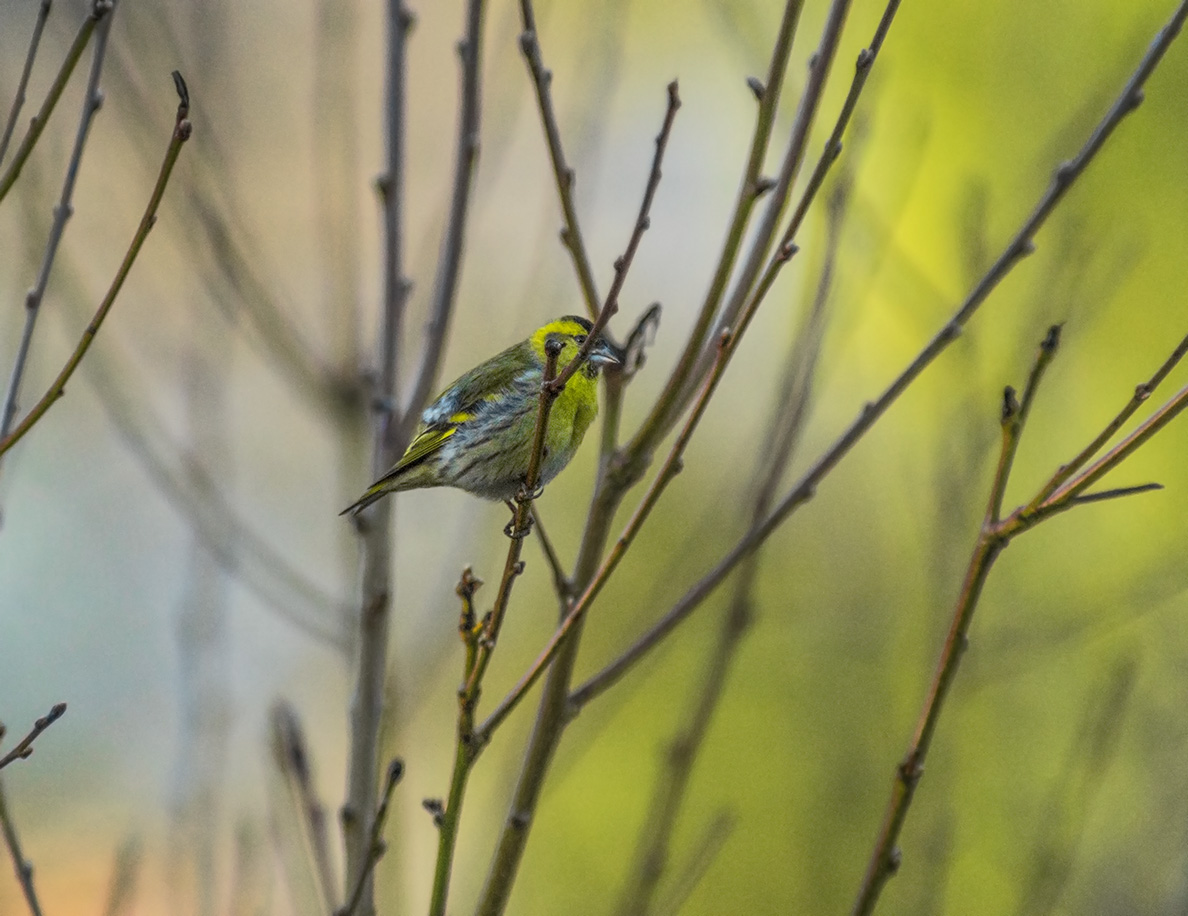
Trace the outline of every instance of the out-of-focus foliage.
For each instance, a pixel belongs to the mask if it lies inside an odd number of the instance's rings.
[[[95,912],[105,897],[114,851],[133,833],[145,852],[134,913],[226,902],[238,885],[285,913],[289,895],[272,884],[268,708],[282,695],[303,715],[322,797],[334,811],[344,784],[348,657],[309,630],[340,636],[355,587],[350,531],[336,513],[368,481],[325,397],[301,390],[260,307],[266,298],[319,364],[354,372],[353,347],[369,362],[378,286],[378,218],[368,183],[381,164],[382,9],[346,4],[319,21],[315,4],[126,4],[117,8],[105,92],[25,388],[36,393],[59,367],[124,251],[172,122],[171,67],[183,69],[194,97],[195,134],[141,262],[69,395],[6,462],[0,480],[0,715],[13,732],[62,699],[71,710],[4,779],[48,913]],[[1187,331],[1188,44],[1181,40],[1149,84],[1145,104],[1127,121],[983,312],[765,549],[756,614],[696,771],[674,851],[678,871],[720,810],[734,813],[733,832],[682,914],[837,912],[849,907],[945,632],[989,486],[1001,385],[1020,384],[1046,326],[1064,321],[1064,345],[1031,416],[1008,501],[1021,499],[1099,430]],[[1188,906],[1188,707],[1187,422],[1170,427],[1112,483],[1164,482],[1165,491],[1076,511],[1013,544],[993,574],[901,844],[904,864],[883,898],[884,914],[1174,913]],[[906,0],[860,107],[855,190],[843,233],[813,413],[795,468],[817,454],[942,323],[1106,108],[1172,7],[1165,0],[983,3]],[[771,2],[606,0],[538,9],[589,246],[603,289],[635,215],[669,78],[680,77],[683,102],[648,234],[627,285],[620,331],[657,298],[665,315],[646,369],[629,390],[625,426],[632,429],[669,369],[701,301],[743,166],[755,104],[744,77],[763,72],[780,6]],[[512,913],[608,913],[630,863],[644,803],[715,634],[723,598],[710,601],[661,652],[581,715],[562,744],[511,905]],[[464,564],[497,581],[506,512],[454,491],[400,496],[390,751],[407,761],[378,878],[383,913],[423,910],[437,834],[420,801],[447,792],[459,664],[453,584]],[[824,221],[817,217],[752,330],[662,506],[590,617],[578,677],[592,673],[669,605],[738,537],[781,363],[814,284]],[[444,374],[446,379],[580,301],[557,231],[555,191],[519,51],[514,3],[488,10],[482,150],[469,241]],[[409,340],[421,330],[448,192],[460,5],[423,3],[411,42],[407,226],[414,282]],[[82,93],[77,76],[0,222],[0,366],[9,367]],[[472,780],[450,901],[463,913],[480,885],[532,714],[528,702],[496,738]],[[533,545],[485,690],[489,703],[511,685],[547,638],[557,613],[539,550]],[[594,471],[590,444],[539,503],[562,556],[573,557]],[[815,158],[883,4],[856,2],[810,154]],[[0,0],[0,105],[11,98],[36,4]],[[772,157],[775,163],[825,4],[807,3]],[[29,95],[39,100],[81,10],[59,0]],[[198,377],[221,379],[218,411],[205,414]],[[18,887],[0,879],[0,912],[20,911]],[[346,120],[314,116],[318,97]],[[337,174],[348,194],[318,195]],[[195,815],[195,784],[213,792]]]

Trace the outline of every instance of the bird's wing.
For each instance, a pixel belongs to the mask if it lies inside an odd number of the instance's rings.
[[[472,369],[453,383],[421,413],[424,433],[434,429],[447,429],[472,418],[486,404],[495,402],[514,393],[516,380],[533,368],[534,364],[528,343],[521,342]]]

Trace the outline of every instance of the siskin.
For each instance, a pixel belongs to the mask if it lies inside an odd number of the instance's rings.
[[[357,513],[388,493],[424,487],[453,486],[490,500],[511,500],[523,485],[528,468],[546,360],[546,342],[562,345],[557,360],[558,374],[575,358],[593,326],[583,317],[566,316],[542,326],[530,336],[461,376],[424,410],[414,438],[399,461],[342,514]],[[601,365],[621,362],[613,345],[601,336],[589,353],[588,361],[571,377],[552,405],[546,434],[539,481],[541,487],[553,479],[571,460],[598,411],[596,378]]]

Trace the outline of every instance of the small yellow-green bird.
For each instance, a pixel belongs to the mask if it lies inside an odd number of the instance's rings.
[[[546,363],[546,345],[559,346],[557,373],[563,371],[578,353],[593,328],[590,320],[566,315],[537,329],[528,339],[514,345],[461,376],[424,410],[414,438],[399,461],[342,514],[357,513],[388,493],[424,487],[453,486],[490,500],[511,500],[525,483]],[[588,360],[569,380],[552,405],[544,446],[539,482],[542,486],[552,480],[571,460],[598,411],[597,378],[600,366],[621,362],[614,346],[601,335],[590,351]]]

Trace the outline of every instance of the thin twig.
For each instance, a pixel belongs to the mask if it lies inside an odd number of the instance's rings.
[[[134,835],[124,840],[116,850],[108,892],[102,916],[124,916],[131,908],[135,897],[138,878],[142,868],[143,856],[142,844]]]
[[[522,488],[516,497],[513,518],[508,527],[510,541],[504,569],[493,608],[481,625],[474,626],[472,603],[474,590],[478,586],[465,570],[457,591],[464,603],[462,634],[467,649],[462,685],[458,694],[459,708],[455,758],[449,794],[445,807],[436,818],[439,829],[439,842],[429,911],[431,916],[444,916],[467,781],[482,745],[475,740],[474,713],[481,692],[482,682],[497,642],[515,581],[525,568],[520,558],[540,477],[550,412],[556,396],[550,384],[557,375],[557,365],[562,346],[560,341],[550,338],[545,345],[546,362],[541,382],[538,407],[527,470]]]
[[[678,84],[675,80],[667,85],[667,107],[663,123],[655,142],[655,151],[637,218],[624,253],[614,263],[614,279],[603,304],[584,343],[578,353],[551,383],[552,392],[559,393],[586,361],[610,319],[617,313],[620,294],[644,233],[650,227],[650,210],[662,176],[662,163],[676,115],[681,105]]]
[[[582,295],[589,315],[593,318],[598,315],[600,302],[589,258],[578,222],[573,194],[575,174],[565,159],[550,88],[552,73],[544,67],[533,7],[531,0],[520,0],[521,18],[523,29],[520,39],[520,48],[525,58],[535,90],[565,224],[560,236],[573,261]]]
[[[725,364],[720,360],[706,379],[696,405],[661,468],[616,543],[591,581],[569,611],[533,664],[496,708],[475,732],[476,739],[481,745],[489,741],[493,732],[510,713],[549,665],[569,635],[580,623],[586,611],[616,568],[669,483],[682,469],[684,452],[715,390]],[[719,353],[725,354],[729,335],[724,333],[720,339]]]
[[[347,795],[341,814],[346,851],[344,894],[361,885],[360,916],[371,916],[375,913],[369,841],[376,818],[376,799],[380,728],[384,706],[392,596],[392,523],[395,499],[380,500],[356,520],[362,539],[362,586],[356,645],[355,684],[350,710],[350,742]],[[396,462],[399,444],[391,434],[397,396],[398,360],[404,313],[409,287],[404,275],[404,162],[407,38],[413,20],[402,0],[388,0],[386,17],[387,53],[385,70],[386,148],[385,172],[378,183],[384,217],[383,304],[378,346],[379,368],[372,407],[374,420],[372,465],[373,479],[381,475]]]
[[[336,882],[330,859],[325,808],[318,796],[314,782],[312,762],[300,719],[291,704],[281,701],[273,706],[271,717],[273,752],[279,771],[288,779],[298,820],[307,837],[322,903],[327,911],[337,894]]]
[[[19,759],[27,759],[33,752],[33,742],[47,729],[65,713],[67,707],[67,703],[56,703],[46,715],[37,719],[29,733],[10,751],[0,758],[0,770]],[[0,725],[0,736],[3,736],[3,729]]]
[[[797,107],[781,166],[747,254],[735,280],[733,289],[715,320],[715,329],[730,327],[737,338],[741,337],[749,323],[750,316],[766,293],[766,288],[752,292],[772,246],[779,224],[804,161],[808,141],[849,13],[850,0],[833,0],[828,11],[817,48],[810,57],[808,78]],[[715,357],[711,350],[700,353],[686,390],[678,397],[677,414],[692,396],[692,389]],[[767,287],[795,250],[790,242],[782,240],[763,276],[772,275]],[[669,426],[676,420],[671,416]]]
[[[12,860],[17,879],[28,906],[33,916],[42,916],[42,911],[33,881],[34,868],[31,862],[25,857],[12,816],[9,810],[2,783],[0,783],[0,832],[2,832]]]
[[[25,101],[27,88],[44,28],[52,7],[52,0],[41,0],[24,65],[7,121],[0,139],[0,164],[3,163],[18,118]]]
[[[1149,380],[1137,386],[1132,397],[1123,408],[1092,442],[1087,445],[1073,460],[1059,469],[1028,508],[1034,509],[1097,454],[1127,421],[1149,398],[1151,394],[1188,352],[1188,336],[1186,336]]]
[[[632,451],[641,449],[640,443],[654,443],[670,425],[678,409],[679,399],[689,382],[694,367],[701,353],[733,270],[755,202],[771,187],[760,178],[775,121],[775,116],[804,0],[786,0],[765,81],[762,87],[749,155],[730,224],[719,259],[696,322],[680,358],[651,411],[633,440]]]
[[[928,366],[959,336],[966,323],[1021,259],[1033,250],[1033,237],[1119,125],[1142,99],[1142,87],[1168,50],[1188,15],[1188,0],[1184,1],[1153,41],[1124,88],[1075,157],[1058,168],[1042,197],[998,258],[969,293],[953,315],[879,397],[864,405],[859,415],[832,445],[818,458],[761,524],[752,527],[709,573],[696,583],[659,621],[624,652],[574,692],[570,700],[581,705],[606,690],[653,649],[714,591],[744,557],[753,551],[798,508],[812,499],[820,483]]]
[[[567,648],[557,659],[544,692],[534,734],[526,753],[525,762],[512,801],[512,810],[506,821],[477,910],[485,916],[503,912],[526,840],[530,813],[535,807],[554,744],[564,727],[566,703],[581,625],[580,617],[571,622],[572,634]],[[572,580],[577,590],[593,579],[617,507],[626,488],[603,486],[606,477],[601,472]],[[632,231],[629,248],[632,254],[648,224],[650,204],[660,172],[660,163],[680,100],[674,83],[669,88],[668,105],[664,124],[659,135],[643,203]],[[600,329],[605,326],[626,276],[629,260],[626,254],[616,262],[616,284],[598,313],[584,348],[572,361],[571,366],[587,355]],[[603,438],[604,451],[600,458],[603,470],[610,455],[605,449],[608,443],[613,444],[617,410],[608,410]],[[491,718],[484,725],[485,737],[476,730],[472,744],[474,748],[481,748],[490,731]],[[611,392],[621,392],[621,387],[607,385]],[[530,12],[530,5],[526,1],[523,8]]]
[[[17,410],[19,394],[36,323],[55,258],[68,221],[73,213],[73,193],[91,123],[102,102],[102,94],[99,85],[113,15],[106,15],[96,30],[89,77],[84,93],[81,117],[58,201],[53,211],[53,220],[43,252],[40,266],[35,283],[25,296],[25,322],[4,402],[0,412],[0,439],[11,430]]]
[[[753,589],[760,568],[758,551],[746,559],[734,581],[732,598],[722,612],[718,633],[704,665],[696,675],[680,730],[670,743],[640,830],[639,851],[633,858],[634,866],[620,897],[619,916],[641,916],[653,910],[652,902],[668,864],[672,839],[696,763],[725,690],[742,639],[753,623]],[[759,480],[750,516],[755,523],[767,515],[807,417],[813,377],[824,333],[825,309],[830,297],[842,222],[852,180],[848,174],[831,196],[825,252],[813,301],[794,339],[786,371],[773,403],[772,415],[766,428],[772,432],[765,448],[761,450],[754,476]]]
[[[403,775],[404,765],[400,759],[393,759],[389,765],[382,796],[379,802],[370,832],[368,854],[363,871],[359,874],[347,904],[335,912],[334,916],[353,916],[358,911],[371,875],[376,865],[386,849],[382,836],[393,792]]]
[[[730,810],[723,810],[716,815],[695,847],[694,853],[666,896],[653,910],[654,916],[677,916],[717,858],[736,827],[738,818]]]
[[[537,536],[553,577],[555,590],[561,601],[571,597],[572,588],[558,554],[541,521],[539,509],[534,503],[532,507],[532,527]],[[514,506],[509,504],[509,508],[514,512]]]
[[[180,99],[173,133],[151,196],[138,228],[108,291],[68,361],[42,398],[12,431],[0,439],[0,455],[4,454],[29,431],[65,392],[65,386],[89,348],[112,306],[156,219],[156,214],[173,168],[182,146],[191,135],[192,127],[188,119],[189,99],[185,84],[178,72],[174,70],[173,75]]]
[[[94,0],[92,5],[49,89],[41,108],[31,122],[27,132],[14,153],[14,157],[4,172],[0,174],[0,201],[4,200],[19,176],[24,165],[40,137],[80,57],[97,25],[112,9],[112,0]]]
[[[450,211],[441,246],[441,252],[424,341],[421,345],[423,358],[401,416],[405,440],[410,438],[422,410],[437,384],[439,367],[454,302],[465,239],[466,220],[480,146],[482,31],[484,16],[484,0],[469,0],[467,5],[466,32],[458,47],[462,65],[461,100]]]
[[[841,154],[842,141],[874,63],[890,29],[899,5],[899,0],[891,0],[885,9],[869,46],[859,53],[849,92],[821,154],[788,224],[757,283],[740,297],[737,292],[725,308],[718,323],[731,326],[739,338],[744,334],[784,267],[798,250],[795,238],[830,169]],[[706,353],[701,356],[694,378],[703,373],[713,355]]]
[[[853,911],[856,916],[867,916],[873,911],[883,887],[898,868],[901,855],[896,845],[924,768],[924,763],[944,705],[968,641],[969,627],[985,583],[995,560],[1017,536],[1059,513],[1094,500],[1079,497],[1080,492],[1131,455],[1188,406],[1188,386],[1180,391],[1132,434],[1098,462],[1060,486],[1034,510],[1035,499],[1000,520],[1002,500],[1029,407],[1044,369],[1054,353],[1059,330],[1054,327],[1042,344],[1021,402],[1008,387],[1004,395],[1002,418],[1002,447],[991,487],[985,518],[966,572],[948,635],[906,756],[898,766],[887,808]],[[1116,498],[1158,488],[1150,484],[1099,493],[1102,498]],[[1040,492],[1051,489],[1050,481]]]

